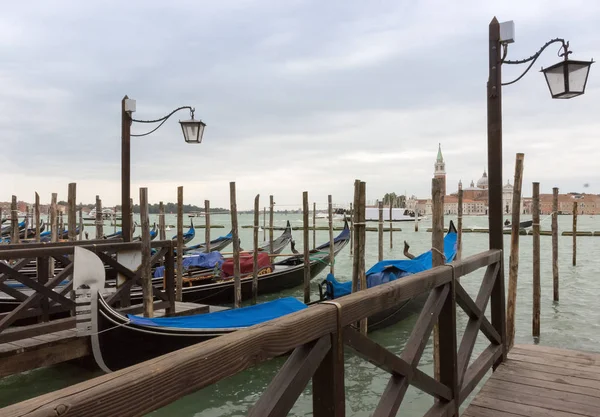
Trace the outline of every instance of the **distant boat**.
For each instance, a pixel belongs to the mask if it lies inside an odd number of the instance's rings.
[[[533,220],[526,220],[528,221],[523,221],[519,223],[519,228],[522,229],[526,229],[533,226]],[[504,228],[505,229],[512,229],[512,226],[510,222],[507,223],[509,224],[505,223]]]
[[[411,210],[404,208],[392,208],[392,217],[391,221],[395,222],[402,221],[415,221],[416,214]],[[365,214],[365,221],[379,221],[379,207],[366,207]],[[390,218],[389,207],[383,209],[383,221],[389,222]],[[425,218],[419,215],[416,219],[421,220]]]

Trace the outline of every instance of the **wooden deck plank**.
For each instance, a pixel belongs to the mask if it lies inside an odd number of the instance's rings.
[[[520,416],[537,417],[600,416],[600,354],[589,352],[581,352],[534,345],[528,346],[516,345],[509,354],[507,359],[491,376],[462,415],[468,417],[478,417],[501,416],[509,417]]]

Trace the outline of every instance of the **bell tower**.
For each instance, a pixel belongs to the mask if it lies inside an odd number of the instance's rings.
[[[442,195],[445,196],[446,194],[446,178],[445,163],[442,154],[441,148],[441,144],[439,144],[437,156],[436,161],[434,167],[435,167],[434,174],[434,178],[438,178],[442,179]]]

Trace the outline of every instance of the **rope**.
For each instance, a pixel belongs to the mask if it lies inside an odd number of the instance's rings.
[[[436,252],[442,256],[445,262],[447,260],[445,254],[441,252],[441,251],[434,247],[432,247],[431,250]]]
[[[335,306],[336,308],[337,330],[338,334],[341,334],[342,330],[342,308],[341,304],[335,301],[331,301],[327,300],[328,301],[322,301],[321,304],[327,304]]]

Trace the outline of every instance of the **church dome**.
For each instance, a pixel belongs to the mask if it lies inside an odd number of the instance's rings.
[[[486,171],[484,171],[483,175],[477,182],[477,187],[483,189],[487,189],[488,187],[488,179]]]

